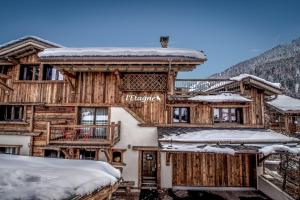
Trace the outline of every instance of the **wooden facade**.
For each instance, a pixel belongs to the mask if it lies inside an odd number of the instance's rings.
[[[32,52],[23,52],[11,58],[9,65],[5,65],[8,74],[2,74],[0,93],[0,104],[23,106],[23,115],[20,121],[0,121],[0,131],[23,134],[28,133],[35,133],[31,146],[33,156],[46,156],[46,150],[57,151],[56,156],[71,159],[80,159],[80,150],[87,150],[95,152],[94,160],[100,160],[99,152],[104,152],[107,161],[113,164],[112,151],[113,147],[119,142],[120,138],[121,123],[127,122],[115,122],[111,120],[111,107],[122,107],[138,121],[140,127],[211,127],[234,128],[261,128],[265,126],[264,111],[264,99],[267,94],[263,89],[249,85],[237,84],[228,89],[252,100],[248,103],[234,102],[218,103],[192,102],[185,99],[173,100],[171,99],[184,90],[176,88],[175,80],[178,72],[191,70],[205,61],[181,61],[170,63],[170,61],[155,61],[146,59],[137,61],[120,60],[116,61],[110,60],[101,61],[97,60],[75,60],[71,61],[39,59],[38,54],[42,49]],[[241,154],[234,156],[219,154],[187,153],[174,153],[172,157],[173,173],[173,186],[226,187],[256,187],[256,154]],[[108,109],[108,124],[80,124],[79,116],[81,108],[92,108],[95,107],[103,107]],[[214,123],[214,108],[237,108],[242,110],[243,123]],[[37,65],[39,70],[36,80],[19,80],[22,65]],[[44,67],[51,64],[63,75],[64,80],[43,80]],[[174,108],[189,108],[189,122],[185,123],[173,122]],[[146,154],[139,152],[140,161],[145,160],[143,164],[138,161],[140,166],[149,170],[139,170],[139,174],[145,173],[156,180],[160,181],[160,176],[152,174],[151,166],[147,166]],[[92,138],[86,133],[96,129],[102,129],[106,131],[105,138]],[[155,151],[156,163],[151,164],[160,166],[160,159],[159,148],[155,147],[159,151]],[[133,97],[148,97],[153,99],[149,101],[129,99]],[[154,173],[159,173],[160,168]]]
[[[173,171],[173,185],[176,186],[203,187],[256,187],[256,156],[252,154],[238,154],[234,156],[223,154],[216,154],[194,153],[172,153]]]

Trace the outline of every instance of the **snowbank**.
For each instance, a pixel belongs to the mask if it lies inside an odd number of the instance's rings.
[[[251,100],[244,97],[238,94],[226,93],[221,93],[223,94],[213,95],[200,95],[193,97],[188,98],[188,100],[196,101],[213,102],[251,102]]]
[[[291,111],[299,111],[300,113],[300,100],[295,98],[290,97],[285,95],[278,95],[277,98],[271,101],[267,102],[267,104],[268,104],[286,112]]]
[[[21,156],[0,154],[0,195],[1,199],[9,200],[12,199],[37,199],[50,200],[65,199],[77,195],[83,195],[88,194],[102,187],[112,185],[117,182],[121,175],[119,170],[116,169],[107,163],[99,161],[75,160],[71,160],[48,158],[42,158]]]
[[[190,57],[188,58],[205,59],[206,57],[202,52],[193,50],[186,49],[168,48],[121,48],[115,47],[117,48],[52,48],[46,49],[38,54],[39,57],[107,57],[146,57],[156,56],[160,57],[167,56]]]

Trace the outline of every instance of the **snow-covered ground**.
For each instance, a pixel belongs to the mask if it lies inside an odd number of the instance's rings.
[[[54,200],[70,198],[70,197],[78,195],[85,195],[105,186],[114,185],[121,176],[120,171],[114,168],[106,162],[81,160],[71,160],[48,158],[43,158],[22,156],[12,155],[0,154],[0,199],[10,200],[11,199],[33,199],[37,200],[41,199],[46,200]]]

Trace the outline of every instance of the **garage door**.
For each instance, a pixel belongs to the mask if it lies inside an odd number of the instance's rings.
[[[238,154],[234,156],[222,154],[214,154],[192,153],[178,153],[172,154],[173,172],[173,186],[185,186],[208,187],[256,187],[256,162],[255,155],[251,154]]]

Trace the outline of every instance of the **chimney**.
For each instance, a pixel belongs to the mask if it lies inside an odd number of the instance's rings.
[[[167,48],[168,47],[169,37],[170,36],[161,36],[160,39],[161,47],[163,48]]]

